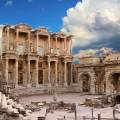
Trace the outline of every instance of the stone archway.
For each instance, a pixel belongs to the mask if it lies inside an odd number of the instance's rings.
[[[89,92],[91,94],[95,94],[95,80],[96,78],[94,72],[80,72],[78,75],[78,79],[80,87],[80,92]]]
[[[111,83],[113,87],[113,92],[118,93],[120,93],[120,73],[113,73],[111,76]]]
[[[106,75],[106,94],[108,95],[113,93],[116,94],[120,93],[120,71],[114,71],[112,72],[107,72]]]
[[[83,74],[81,75],[82,85],[82,92],[90,92],[90,76],[87,74]]]

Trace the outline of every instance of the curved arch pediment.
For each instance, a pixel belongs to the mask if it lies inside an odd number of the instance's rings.
[[[32,30],[32,27],[26,24],[22,23],[15,26],[16,29],[28,30]]]

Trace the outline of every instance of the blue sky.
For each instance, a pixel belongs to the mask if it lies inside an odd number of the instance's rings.
[[[56,32],[61,30],[66,33],[69,34],[74,35],[73,42],[73,55],[78,56],[86,54],[94,54],[108,50],[109,51],[113,50],[114,51],[120,51],[120,16],[119,12],[120,8],[120,0],[82,0],[82,2],[79,0],[0,0],[0,24],[11,24],[26,23],[30,25],[34,28],[41,26],[45,26],[50,30],[48,31]]]
[[[62,16],[63,18],[66,14],[67,9],[69,9],[71,7],[75,6],[78,1],[79,0],[0,0],[0,24],[14,24],[21,23],[21,22],[29,24],[34,27],[43,26],[44,26],[48,27],[50,31],[59,31],[62,25]]]

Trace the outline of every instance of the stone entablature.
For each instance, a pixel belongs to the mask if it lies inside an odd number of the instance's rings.
[[[107,55],[104,60],[104,63],[107,64],[113,64],[120,63],[120,53],[112,53],[108,55]]]
[[[94,56],[87,56],[85,57],[81,57],[79,58],[80,62],[80,64],[97,64],[101,63],[101,58]]]

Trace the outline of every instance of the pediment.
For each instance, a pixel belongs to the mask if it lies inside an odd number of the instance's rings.
[[[48,32],[47,28],[40,28],[36,29],[37,32],[48,33]]]
[[[15,28],[25,30],[32,30],[31,26],[30,26],[26,24],[19,24],[15,26]]]

